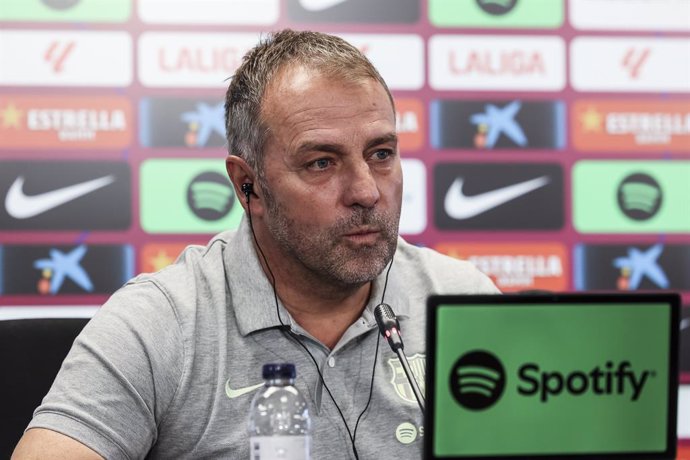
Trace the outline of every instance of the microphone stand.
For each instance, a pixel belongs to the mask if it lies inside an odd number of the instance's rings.
[[[379,328],[380,333],[384,336],[392,350],[395,352],[398,357],[422,412],[423,415],[425,411],[425,400],[416,380],[411,370],[406,356],[404,352],[404,346],[400,330],[399,322],[392,309],[389,305],[382,303],[377,306],[374,311],[374,315]]]
[[[425,400],[420,388],[419,387],[416,380],[413,375],[404,351],[400,348],[395,351],[402,365],[403,369],[412,388],[414,394],[420,407],[423,415],[425,411]]]

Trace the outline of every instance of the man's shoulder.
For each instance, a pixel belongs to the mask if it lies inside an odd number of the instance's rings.
[[[438,270],[453,269],[467,271],[478,271],[474,265],[468,261],[448,256],[428,247],[418,246],[409,243],[402,238],[399,238],[396,256],[396,261],[401,259],[407,263],[414,264],[418,264],[429,270]]]
[[[459,293],[492,293],[498,291],[492,281],[473,264],[469,261],[451,257],[429,248],[416,246],[407,242],[403,239],[399,238],[397,250],[395,257],[395,264],[399,264],[403,267],[404,277],[434,286],[432,290],[438,293],[452,292]]]
[[[205,245],[192,244],[188,245],[177,255],[167,255],[175,258],[172,262],[156,271],[142,273],[132,279],[128,284],[133,284],[145,282],[175,286],[182,282],[199,280],[189,277],[195,274],[203,274],[209,272],[216,272],[222,268],[225,248],[235,235],[234,231],[227,231],[216,235]]]
[[[127,282],[122,290],[152,290],[161,291],[172,304],[184,304],[197,303],[200,296],[205,297],[210,290],[223,290],[225,285],[225,251],[228,244],[235,236],[235,232],[227,231],[216,235],[205,245],[188,245],[179,253],[174,261],[168,265],[155,272],[141,273]]]

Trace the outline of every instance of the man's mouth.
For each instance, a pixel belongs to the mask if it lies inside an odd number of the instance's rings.
[[[358,228],[351,231],[344,235],[346,239],[356,242],[365,243],[370,243],[375,241],[378,239],[381,232],[380,229],[371,227],[365,227],[363,228]]]

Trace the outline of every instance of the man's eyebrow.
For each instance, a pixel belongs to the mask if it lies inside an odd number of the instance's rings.
[[[324,143],[307,141],[303,143],[299,146],[295,152],[296,156],[297,155],[303,154],[311,152],[319,152],[340,153],[343,151],[343,147],[337,144],[329,143]]]
[[[373,139],[367,142],[366,149],[367,149],[383,144],[392,143],[397,144],[398,140],[397,134],[393,132],[387,134]]]
[[[295,152],[296,156],[305,153],[318,151],[319,152],[325,152],[338,154],[342,153],[344,148],[341,145],[332,143],[326,143],[307,141],[300,145]],[[388,134],[374,138],[368,141],[365,147],[365,151],[380,144],[394,143],[397,144],[398,140],[397,134],[392,132]]]

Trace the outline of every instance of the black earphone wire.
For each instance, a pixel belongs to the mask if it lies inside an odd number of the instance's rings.
[[[360,414],[356,422],[353,437],[353,446],[356,440],[356,434],[359,423],[362,417],[367,410],[370,404],[372,398],[375,374],[381,334],[377,334],[376,351],[375,349],[374,361],[372,370],[372,374],[370,386],[369,396],[365,407]],[[387,270],[383,289],[380,304],[384,304],[385,294],[387,289],[388,279],[393,263],[395,252],[394,252]]]
[[[251,189],[241,189],[245,195],[247,207],[247,213],[252,236],[271,278],[271,284],[273,291],[277,317],[281,325],[281,331],[288,337],[296,341],[307,353],[313,362],[317,371],[321,382],[335,406],[344,424],[351,442],[353,453],[356,460],[360,460],[355,444],[357,428],[362,417],[369,407],[372,398],[375,373],[380,341],[380,334],[377,334],[377,339],[369,394],[367,402],[364,408],[357,418],[353,434],[342,412],[324,379],[319,366],[314,356],[291,329],[289,326],[284,323],[280,315],[279,308],[275,277],[269,265],[266,257],[257,240],[253,225],[250,202]],[[394,253],[387,270],[380,304],[384,302],[390,271],[393,263]]]

